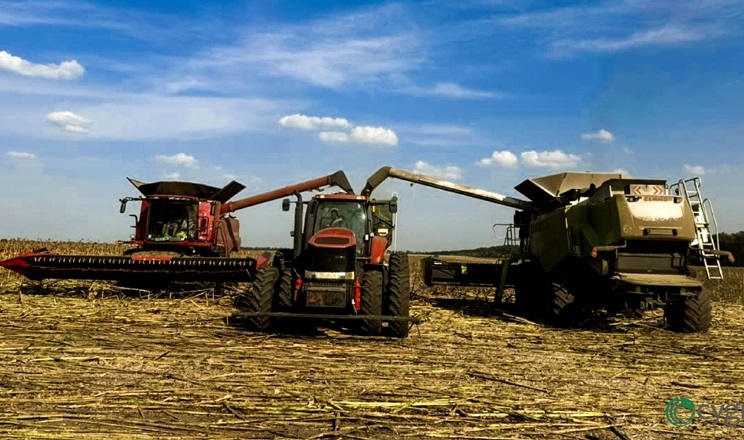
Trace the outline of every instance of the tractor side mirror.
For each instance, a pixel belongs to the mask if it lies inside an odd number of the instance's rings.
[[[126,211],[127,200],[126,199],[122,199],[120,200],[121,202],[120,209],[120,213],[125,213]]]
[[[290,236],[293,237],[295,236],[295,231],[293,230],[290,231]]]
[[[290,207],[290,200],[288,199],[284,199],[282,202],[282,210],[286,212],[287,211],[289,211]]]
[[[390,213],[394,214],[397,213],[398,209],[397,200],[391,200],[389,203],[389,209]]]

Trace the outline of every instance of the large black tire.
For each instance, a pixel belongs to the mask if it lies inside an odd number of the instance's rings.
[[[378,316],[382,315],[383,279],[383,275],[382,271],[371,268],[363,271],[361,290],[361,315],[367,315]],[[382,321],[378,318],[363,318],[360,323],[360,330],[363,335],[380,335],[382,331]]]
[[[710,328],[712,320],[712,307],[709,295],[707,291],[703,290],[693,297],[670,304],[665,311],[665,316],[667,327],[674,332],[687,333],[706,332]]]
[[[284,267],[276,283],[275,290],[274,305],[278,311],[286,311],[291,309],[293,305],[292,286],[292,270],[288,267]]]
[[[237,297],[236,306],[243,311],[249,313],[268,313],[272,311],[272,300],[276,283],[279,277],[279,271],[276,267],[270,266],[258,271],[250,289]],[[270,316],[247,316],[246,323],[249,329],[254,331],[263,332],[267,330],[270,324]]]
[[[515,284],[515,308],[517,312],[527,317],[539,319],[542,311],[540,307],[543,298],[546,292],[550,292],[551,287],[551,283],[546,279],[541,267],[537,263],[529,262],[524,262],[517,269],[517,280]]]
[[[386,291],[385,314],[398,317],[409,317],[410,297],[411,290],[410,281],[409,263],[408,256],[402,253],[394,253],[390,256],[389,263],[389,278]],[[410,325],[409,321],[390,321],[388,325],[388,329],[393,336],[402,338],[407,336],[409,331]]]
[[[557,283],[552,283],[548,289],[544,291],[545,296],[544,299],[542,313],[542,319],[546,324],[557,327],[570,327],[577,324],[578,315],[576,312],[576,305],[574,296],[562,285]]]

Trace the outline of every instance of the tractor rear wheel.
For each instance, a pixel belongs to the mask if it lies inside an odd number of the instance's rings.
[[[385,310],[387,314],[397,317],[409,317],[410,295],[411,291],[408,255],[401,253],[394,253],[390,256],[389,263],[389,279],[386,292]],[[390,321],[388,325],[388,329],[393,336],[402,338],[408,335],[409,329],[409,321]]]
[[[712,319],[712,308],[709,295],[706,290],[702,290],[695,296],[670,304],[665,311],[665,317],[668,328],[673,331],[677,332],[686,333],[705,332],[710,328]]]
[[[248,313],[270,313],[272,310],[272,301],[275,285],[279,277],[279,271],[276,267],[270,266],[258,271],[250,288],[248,291],[238,296],[236,303],[237,307]],[[265,315],[260,315],[256,316],[248,316],[247,321],[248,327],[253,331],[263,332],[268,329],[270,322],[270,317]]]
[[[383,280],[383,275],[382,271],[373,269],[368,269],[363,272],[361,287],[361,309],[360,314],[365,315],[380,316],[382,312]],[[360,329],[363,334],[368,335],[379,335],[382,330],[382,323],[380,318],[362,318],[360,324]]]

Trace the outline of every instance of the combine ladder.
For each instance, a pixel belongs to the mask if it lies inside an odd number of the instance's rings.
[[[723,280],[723,273],[719,257],[715,252],[719,250],[718,227],[712,205],[709,199],[702,197],[700,189],[701,182],[699,176],[685,180],[681,179],[675,184],[669,187],[675,194],[684,196],[691,207],[694,215],[696,228],[696,238],[689,246],[698,253],[706,271],[707,279]],[[714,230],[711,232],[711,225]]]

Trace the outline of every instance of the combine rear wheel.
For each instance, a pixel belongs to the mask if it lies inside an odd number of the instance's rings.
[[[400,253],[394,253],[390,256],[389,265],[389,279],[386,291],[385,312],[390,315],[398,317],[409,317],[410,293],[411,292],[410,283],[409,263],[407,255]],[[389,332],[394,336],[402,338],[408,335],[409,329],[409,321],[390,321],[388,325]]]
[[[668,328],[673,331],[683,333],[705,332],[710,328],[712,319],[712,308],[708,291],[702,290],[695,296],[669,304],[665,311],[665,317]]]
[[[381,270],[369,269],[364,271],[362,278],[361,293],[361,309],[360,314],[365,315],[380,316],[382,312],[383,280],[383,274]],[[360,329],[363,334],[368,335],[379,335],[382,330],[382,323],[380,318],[363,318],[360,323]]]
[[[272,301],[275,285],[279,277],[279,271],[276,267],[270,266],[258,271],[250,289],[246,292],[239,295],[236,302],[237,307],[247,313],[270,313],[272,310]],[[270,322],[270,316],[246,316],[248,326],[251,330],[262,332],[268,329]]]

